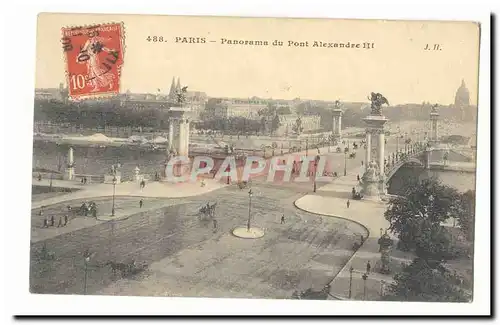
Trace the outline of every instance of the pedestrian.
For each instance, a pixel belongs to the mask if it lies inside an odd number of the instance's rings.
[[[39,212],[39,216],[43,216],[43,206],[42,206]]]
[[[358,183],[360,181],[360,177],[358,173],[357,178]]]
[[[52,215],[50,219],[50,226],[52,226],[52,228],[55,224],[55,219],[53,215]]]
[[[81,180],[81,184],[84,184],[84,177],[82,177]]]
[[[42,179],[42,177],[40,173],[38,173],[38,181],[41,181]]]
[[[143,200],[141,199],[140,198],[139,205],[141,209],[143,205]]]
[[[58,228],[63,226],[62,221],[62,216],[61,218],[60,216],[59,221],[57,226]]]
[[[68,222],[68,215],[65,215],[64,218],[64,222],[63,226],[66,226]]]
[[[364,165],[364,161],[362,160],[361,162],[361,166],[363,166]]]
[[[286,215],[282,214],[280,222],[280,224],[285,224],[285,216]]]
[[[348,198],[347,203],[347,208],[351,207],[350,206],[350,201]]]
[[[43,228],[48,228],[48,221],[46,217],[45,217],[43,221]]]
[[[356,193],[355,187],[353,187],[352,189],[352,193],[353,199]]]
[[[213,224],[214,232],[217,228],[217,220],[215,219],[213,219]]]
[[[369,261],[368,261],[366,265],[366,270],[368,275],[369,274],[371,270],[371,265]]]
[[[86,186],[87,182],[87,177],[84,177],[84,183]]]

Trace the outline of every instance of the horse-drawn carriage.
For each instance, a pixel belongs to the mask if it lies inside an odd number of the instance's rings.
[[[216,208],[217,207],[217,203],[212,204],[208,203],[206,205],[202,206],[199,210],[199,211],[198,215],[201,220],[212,218],[214,217]]]
[[[67,207],[68,211],[68,214],[74,216],[91,216],[96,217],[97,215],[97,206],[95,202],[92,201],[88,203],[88,204],[84,202],[82,205],[73,207],[68,205]]]
[[[127,277],[136,275],[144,271],[148,268],[148,266],[146,262],[138,263],[137,264],[134,259],[130,261],[125,263],[123,262],[116,262],[110,261],[105,264],[109,265],[111,269],[112,274],[115,275],[119,275],[122,277]]]
[[[46,243],[44,243],[43,247],[38,251],[34,251],[34,259],[40,261],[49,261],[54,260],[56,259],[55,252],[51,251],[47,249]]]
[[[251,185],[250,180],[246,181],[239,181],[238,183],[238,187],[240,190],[248,187]]]

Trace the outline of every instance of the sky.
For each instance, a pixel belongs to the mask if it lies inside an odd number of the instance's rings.
[[[463,79],[469,90],[472,104],[477,104],[479,43],[479,28],[477,24],[469,22],[297,19],[214,17],[186,17],[164,16],[75,14],[40,14],[38,19],[37,44],[36,88],[56,87],[66,79],[66,67],[60,39],[62,27],[89,25],[98,23],[123,22],[125,32],[124,45],[124,63],[121,73],[121,92],[146,93],[168,93],[173,76],[180,77],[181,83],[191,90],[203,91],[212,97],[256,97],[291,99],[295,98],[357,102],[366,102],[370,92],[380,92],[393,104],[430,102],[446,105],[453,103],[455,94]],[[311,47],[314,41],[362,44],[366,42],[375,44],[373,49]],[[221,38],[232,40],[267,40],[271,45],[274,40],[283,41],[283,46],[252,46],[221,44]],[[206,39],[206,43],[176,43],[176,37],[197,37]],[[148,42],[148,36],[161,36],[167,42]],[[288,42],[308,42],[308,47],[288,46]],[[424,50],[427,43],[431,48],[438,43],[440,50]]]

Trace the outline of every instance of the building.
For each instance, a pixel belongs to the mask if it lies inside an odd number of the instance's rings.
[[[470,95],[469,91],[466,86],[464,80],[462,80],[461,86],[458,88],[455,96],[454,109],[460,111],[461,120],[463,121],[470,118],[471,105],[470,104]]]
[[[243,99],[239,98],[219,98],[215,99],[215,104],[213,108],[213,116],[217,118],[242,117],[253,119],[260,119],[259,112],[264,109],[268,106],[268,101],[254,97],[250,98]]]
[[[59,88],[41,88],[35,89],[35,99],[38,100],[49,100],[66,101],[68,98],[68,89],[63,83],[59,83]]]
[[[274,131],[273,134],[278,135],[291,135],[295,134],[294,127],[297,123],[298,118],[300,117],[302,129],[302,133],[304,132],[320,130],[321,128],[321,117],[318,115],[311,115],[301,116],[294,114],[289,114],[285,115],[278,115],[279,117],[280,124],[277,130]],[[272,116],[268,116],[266,122],[266,129],[270,131],[272,124],[274,117]]]

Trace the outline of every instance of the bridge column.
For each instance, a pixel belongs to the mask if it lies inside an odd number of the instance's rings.
[[[431,126],[431,143],[436,144],[438,141],[438,128],[439,112],[437,111],[437,107],[435,104],[432,109],[430,114]]]
[[[371,149],[372,144],[371,137],[371,130],[367,130],[366,133],[366,142],[365,161],[365,171],[366,171],[371,160],[371,153],[372,147]]]
[[[174,122],[173,118],[170,118],[169,125],[169,136],[168,134],[169,148],[167,149],[171,149],[173,148],[174,130]]]
[[[340,108],[336,108],[332,111],[333,113],[333,124],[332,133],[335,139],[340,139],[342,135],[341,128],[341,123],[342,111]]]
[[[73,149],[71,146],[68,151],[68,157],[67,155],[68,164],[64,175],[66,180],[73,180],[75,172],[74,171],[74,160]]]
[[[380,170],[380,174],[384,176],[385,164],[384,162],[385,158],[385,138],[384,129],[379,129],[381,130],[377,130],[378,136],[378,162]]]
[[[366,143],[367,141],[365,171],[363,178],[363,194],[366,199],[372,199],[381,200],[380,195],[386,193],[384,168],[385,148],[385,133],[384,124],[388,121],[383,115],[370,115],[363,119],[367,125],[366,134]],[[371,157],[373,148],[375,157]],[[377,137],[372,140],[372,135]]]
[[[425,153],[425,167],[426,169],[430,169],[431,156],[431,152],[432,152],[431,148],[426,148]]]

